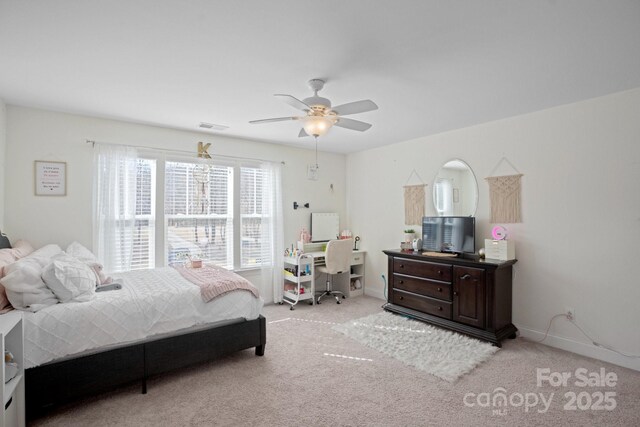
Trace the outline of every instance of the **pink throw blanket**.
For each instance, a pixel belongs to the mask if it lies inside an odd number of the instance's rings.
[[[204,302],[208,302],[217,297],[235,290],[245,290],[250,292],[257,298],[259,298],[258,290],[246,279],[233,272],[217,266],[204,265],[200,268],[187,268],[180,266],[173,267],[186,279],[200,287],[201,295]]]

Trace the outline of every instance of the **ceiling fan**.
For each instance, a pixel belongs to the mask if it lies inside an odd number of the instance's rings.
[[[325,134],[333,125],[352,130],[364,132],[373,125],[364,122],[343,117],[343,116],[371,111],[378,109],[378,107],[372,100],[363,100],[340,105],[332,108],[331,103],[329,99],[318,96],[318,92],[324,87],[325,81],[320,79],[313,79],[308,82],[309,87],[314,91],[314,95],[304,99],[302,101],[290,95],[282,94],[278,94],[274,95],[293,107],[305,112],[304,116],[294,116],[250,121],[251,124],[255,124],[294,120],[298,120],[302,121],[302,128],[298,136],[301,137],[312,136],[317,137]]]

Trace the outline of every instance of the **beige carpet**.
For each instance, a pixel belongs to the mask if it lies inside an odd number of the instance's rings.
[[[31,424],[37,426],[322,426],[529,425],[568,426],[605,425],[640,426],[640,373],[519,339],[506,342],[502,350],[454,383],[444,381],[367,347],[331,329],[333,324],[379,312],[382,301],[368,297],[356,297],[337,305],[329,301],[315,307],[302,305],[292,312],[285,306],[267,306],[264,312],[268,322],[265,357],[256,357],[251,349],[218,361],[150,380],[148,395],[139,394],[139,387],[130,387],[68,406]],[[551,372],[573,372],[580,367],[592,373],[601,369],[618,374],[616,387],[577,388],[571,378],[568,387],[536,386],[536,368],[549,368]],[[564,393],[588,392],[581,400],[583,408],[587,398],[607,391],[616,393],[613,411],[584,409],[564,410],[563,406],[569,402]],[[478,407],[477,396],[501,387],[514,404],[500,407]],[[543,403],[526,410],[517,396],[532,398],[534,393],[548,399],[554,393],[549,409],[543,414]]]

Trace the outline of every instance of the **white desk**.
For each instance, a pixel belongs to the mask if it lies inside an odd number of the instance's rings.
[[[350,297],[356,296],[364,294],[364,286],[365,260],[366,252],[359,250],[352,252],[351,260],[350,264],[351,270],[349,274],[345,273],[340,274],[335,277],[333,283],[333,289],[339,291],[343,292],[345,296]],[[312,271],[314,288],[324,289],[324,284],[327,276],[314,273],[315,267],[325,265],[325,257],[326,253],[323,251],[316,251],[306,253],[314,258],[314,268]],[[352,289],[351,284],[356,280],[360,280],[361,286],[359,289]]]
[[[348,298],[364,294],[365,278],[365,260],[366,252],[360,250],[353,251],[350,264],[352,271],[335,275],[333,281],[333,289],[341,292]],[[325,251],[315,251],[307,252],[301,257],[296,258],[292,257],[285,257],[285,264],[292,266],[298,266],[298,268],[305,268],[310,255],[313,259],[310,268],[311,274],[299,277],[285,276],[286,280],[300,286],[304,286],[308,283],[310,287],[310,296],[315,295],[316,289],[325,289],[326,274],[316,274],[315,267],[325,265]],[[285,292],[285,301],[293,306],[299,302],[310,298],[299,294]],[[361,287],[359,289],[355,288],[355,281],[360,280]],[[311,244],[321,249],[322,245]],[[315,304],[315,298],[312,298],[313,304]]]

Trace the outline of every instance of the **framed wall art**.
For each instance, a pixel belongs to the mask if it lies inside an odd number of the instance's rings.
[[[66,196],[66,162],[48,161],[34,161],[35,185],[35,196]]]

